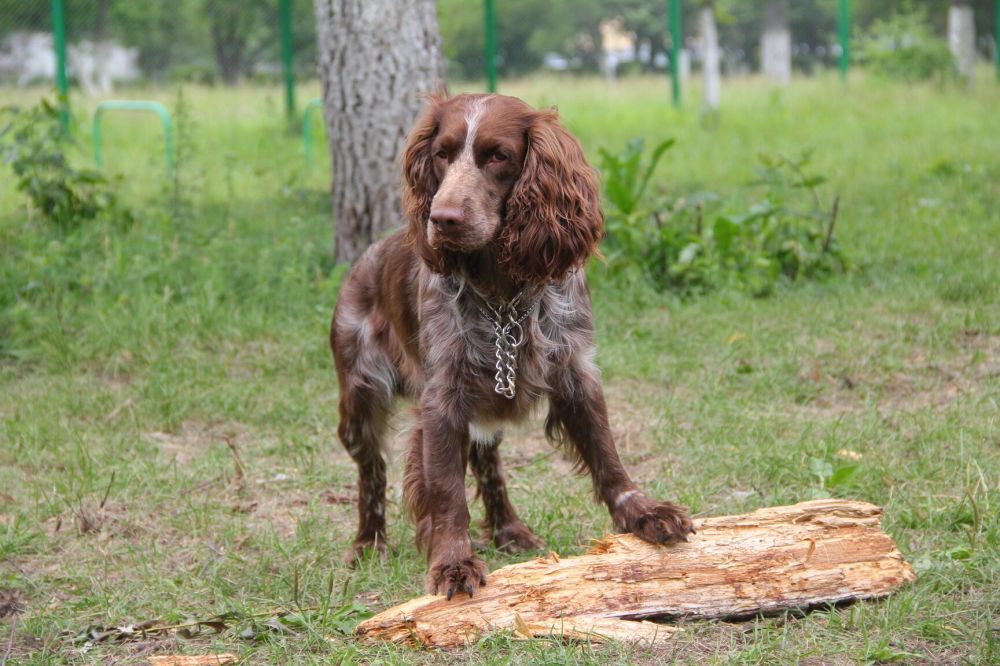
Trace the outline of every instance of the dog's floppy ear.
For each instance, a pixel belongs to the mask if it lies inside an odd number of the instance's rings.
[[[561,278],[568,272],[584,263],[588,257],[595,253],[603,236],[604,216],[600,203],[598,173],[586,161],[579,141],[562,126],[554,109],[535,112],[528,130],[528,148],[522,173],[507,201],[505,223],[499,239],[501,261],[510,277],[517,281],[535,283]]]
[[[443,272],[442,256],[427,243],[426,226],[429,219],[432,200],[439,186],[438,180],[433,167],[432,144],[439,128],[442,105],[446,98],[441,94],[436,93],[427,96],[427,107],[408,135],[405,147],[402,154],[402,167],[404,184],[403,195],[404,213],[409,223],[409,239],[427,264],[439,272]]]

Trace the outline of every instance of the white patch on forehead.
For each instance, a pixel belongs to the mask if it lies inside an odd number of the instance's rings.
[[[470,105],[466,112],[465,119],[467,125],[467,129],[465,141],[462,152],[459,158],[460,161],[468,160],[473,161],[473,145],[480,120],[489,97],[481,97],[474,100]]]

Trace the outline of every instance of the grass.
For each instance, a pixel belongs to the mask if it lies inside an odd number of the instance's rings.
[[[706,130],[698,121],[696,91],[675,111],[663,81],[530,80],[503,85],[536,105],[556,103],[593,158],[599,145],[617,149],[633,136],[679,138],[655,177],[656,186],[678,194],[706,189],[749,200],[756,153],[817,151],[813,163],[842,201],[836,236],[857,268],[846,276],[786,288],[765,301],[722,292],[685,302],[607,277],[599,263],[591,267],[599,347],[616,434],[627,465],[650,492],[687,503],[699,515],[723,514],[829,495],[867,500],[885,506],[885,526],[918,571],[918,582],[886,600],[792,618],[690,623],[670,647],[657,649],[488,638],[460,652],[438,653],[359,645],[340,631],[355,618],[309,611],[293,634],[258,629],[254,640],[232,631],[193,639],[154,639],[82,649],[71,637],[90,626],[256,613],[293,605],[382,609],[421,592],[423,565],[400,507],[401,441],[394,441],[390,517],[391,558],[350,571],[339,562],[354,529],[354,468],[335,439],[337,389],[326,344],[327,325],[344,269],[331,265],[326,162],[306,168],[297,135],[285,132],[278,89],[185,89],[181,105],[174,91],[131,92],[164,100],[181,118],[177,179],[166,179],[155,118],[107,117],[105,161],[138,218],[134,228],[119,232],[94,225],[67,236],[46,228],[4,177],[0,183],[0,608],[21,607],[5,614],[0,656],[9,642],[12,664],[137,662],[154,652],[236,652],[249,663],[409,662],[516,663],[773,663],[996,663],[1000,658],[1000,152],[1000,89],[984,76],[973,91],[882,84],[856,76],[844,88],[832,77],[797,81],[782,91],[750,79],[727,84],[720,127]],[[591,502],[588,480],[566,475],[568,464],[544,444],[536,426],[510,434],[504,445],[515,507],[552,549],[570,555],[611,527],[605,510]],[[89,156],[89,101],[78,100],[80,160]],[[485,556],[491,569],[518,560],[492,551]],[[33,94],[4,91],[0,100],[25,101]]]

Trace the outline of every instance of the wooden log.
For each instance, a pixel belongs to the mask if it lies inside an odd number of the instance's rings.
[[[150,666],[223,666],[235,664],[239,661],[235,655],[227,653],[221,654],[187,656],[189,655],[173,655],[151,656],[148,659]]]
[[[451,648],[477,639],[486,632],[508,630],[521,637],[559,636],[575,638],[657,641],[668,639],[678,628],[647,619],[738,618],[883,596],[916,577],[880,524],[882,510],[873,504],[827,498],[788,506],[761,509],[752,513],[695,520],[697,532],[688,542],[670,546],[650,545],[629,534],[610,535],[594,543],[586,555],[562,559],[555,554],[498,569],[489,575],[488,584],[471,598],[461,595],[448,602],[444,597],[427,595],[388,609],[360,624],[355,631],[360,638]]]

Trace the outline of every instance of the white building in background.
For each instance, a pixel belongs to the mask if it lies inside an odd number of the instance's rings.
[[[88,95],[111,93],[114,83],[134,81],[140,78],[141,72],[138,63],[138,49],[124,47],[114,42],[94,42],[85,40],[67,46],[67,65],[68,75],[76,79]],[[32,32],[17,32],[10,35],[0,46],[0,81],[13,81],[21,87],[42,81],[54,81],[56,69],[53,38],[52,33]]]
[[[615,77],[618,67],[622,64],[634,62],[651,63],[657,68],[665,68],[669,63],[668,57],[662,53],[653,54],[651,44],[647,43],[637,44],[634,33],[625,31],[621,20],[616,18],[602,21],[599,26],[601,41],[601,69],[605,76],[610,79]],[[680,50],[679,69],[681,78],[685,80],[689,77],[691,69],[691,55],[685,47]]]
[[[611,79],[615,78],[617,69],[621,64],[637,61],[637,52],[634,34],[624,31],[621,19],[606,19],[599,24],[599,31],[601,39],[601,68],[606,78]]]

